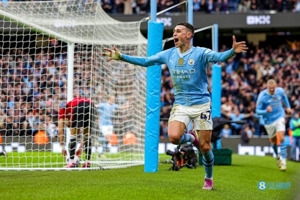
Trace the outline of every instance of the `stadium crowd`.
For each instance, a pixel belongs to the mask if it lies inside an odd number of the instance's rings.
[[[58,113],[59,109],[66,102],[67,65],[66,58],[67,56],[64,50],[55,48],[58,46],[57,41],[51,40],[47,51],[42,50],[36,54],[31,54],[28,50],[18,49],[6,49],[2,46],[0,50],[1,58],[0,56],[1,76],[0,82],[1,88],[0,111],[0,122],[1,134],[6,136],[23,135],[34,135],[40,130],[46,130],[50,137],[56,136],[57,130]]]
[[[194,12],[198,12],[214,14],[223,13],[250,12],[266,11],[269,10],[280,12],[300,12],[300,0],[193,0],[193,8]],[[150,11],[150,4],[151,0],[78,0],[78,5],[90,4],[94,2],[99,2],[105,12],[109,14],[122,14],[126,15],[141,14],[148,14]],[[186,5],[180,3],[184,1],[182,0],[157,0],[157,12],[164,10],[178,4],[180,5],[173,8],[168,11],[168,13],[185,12],[186,10]],[[1,0],[0,2],[6,3],[14,0]],[[22,0],[16,0],[19,1],[24,1]]]
[[[280,12],[287,11],[300,12],[300,0],[193,0],[193,8],[194,12],[213,13],[211,14],[217,13],[250,12],[255,12],[263,10],[272,10]],[[103,9],[108,13],[112,13],[129,15],[136,14],[145,14],[149,13],[150,9],[150,0],[102,0],[101,3]],[[182,0],[157,0],[157,10],[158,12],[182,2]],[[170,10],[167,12],[182,12],[186,10],[185,5],[181,3],[181,5]]]

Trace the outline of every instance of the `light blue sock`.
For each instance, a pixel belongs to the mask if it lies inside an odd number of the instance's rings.
[[[284,141],[282,143],[281,141],[280,148],[280,152],[282,159],[286,159],[287,153],[287,147]]]
[[[203,153],[202,160],[204,167],[206,175],[205,177],[208,178],[212,178],[213,170],[214,160],[214,156],[212,152],[212,150],[209,150],[208,152],[204,154],[203,152],[202,155]]]
[[[192,139],[192,135],[188,134],[183,134],[180,139],[179,144],[179,145],[184,144],[190,142],[192,142],[193,138]]]
[[[274,152],[277,158],[278,154],[278,148],[277,144],[273,144],[272,142],[272,147]]]

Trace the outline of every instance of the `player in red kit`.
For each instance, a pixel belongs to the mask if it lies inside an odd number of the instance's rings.
[[[65,127],[68,127],[70,130],[70,141],[68,147],[70,158],[66,168],[70,168],[77,167],[77,165],[74,159],[75,158],[76,144],[76,138],[80,133],[82,129],[84,138],[83,142],[85,149],[86,156],[86,160],[82,167],[85,168],[90,167],[91,149],[91,130],[94,125],[96,121],[95,117],[97,116],[95,107],[91,100],[86,98],[80,97],[76,97],[68,102],[65,107],[60,109],[59,114],[58,129],[59,139],[62,150],[62,154],[64,157],[68,154],[65,148]]]

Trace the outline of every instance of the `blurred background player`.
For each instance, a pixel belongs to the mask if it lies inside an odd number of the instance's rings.
[[[112,135],[114,130],[113,125],[113,117],[117,109],[124,109],[129,107],[127,104],[123,105],[119,105],[115,103],[115,96],[111,95],[108,95],[106,101],[101,103],[97,105],[96,106],[99,114],[100,112],[99,125],[100,131],[103,136],[98,138],[99,142],[104,144],[101,157],[105,157],[103,154],[107,151],[107,147]]]
[[[265,128],[271,141],[274,152],[276,155],[277,163],[281,170],[284,171],[286,170],[286,161],[287,147],[284,142],[284,138],[286,129],[285,122],[285,112],[282,102],[287,108],[287,113],[291,113],[292,111],[287,97],[284,92],[283,88],[277,86],[277,82],[273,79],[269,79],[267,82],[267,88],[259,93],[256,108],[256,113],[263,116],[263,119],[265,124]],[[281,158],[278,153],[277,140],[277,135],[279,136],[280,142],[280,150]]]
[[[84,139],[83,140],[85,150],[86,158],[85,162],[82,167],[85,168],[90,167],[91,149],[91,130],[94,125],[96,112],[95,108],[93,104],[89,99],[81,97],[80,98],[78,94],[73,96],[77,96],[66,104],[65,108],[61,108],[59,112],[58,131],[59,135],[59,139],[62,150],[62,154],[64,157],[68,154],[65,148],[65,137],[64,135],[66,126],[70,129],[70,139],[68,147],[70,157],[69,162],[65,168],[69,168],[78,167],[74,161],[76,148],[76,138],[82,131]],[[79,147],[79,152],[81,149]]]

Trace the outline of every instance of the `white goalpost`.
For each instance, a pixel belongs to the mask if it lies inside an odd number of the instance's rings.
[[[57,135],[57,125],[59,108],[65,105],[68,100],[72,99],[74,93],[78,91],[80,95],[91,99],[96,105],[106,101],[108,95],[114,96],[120,108],[113,113],[114,131],[114,136],[109,142],[105,158],[100,157],[104,145],[101,141],[102,136],[98,128],[92,131],[92,150],[91,169],[118,168],[144,164],[144,138],[146,103],[146,69],[142,67],[136,67],[128,63],[112,61],[108,62],[101,54],[105,47],[111,48],[114,44],[123,53],[131,55],[145,56],[147,51],[147,41],[140,32],[140,22],[121,22],[113,19],[106,14],[98,3],[86,1],[44,1],[40,2],[30,1],[28,2],[9,2],[0,4],[0,15],[4,22],[1,28],[0,41],[1,88],[0,117],[0,152],[6,151],[8,158],[0,157],[0,170],[65,170],[66,160],[62,157]],[[71,168],[71,170],[81,170],[84,168]]]

